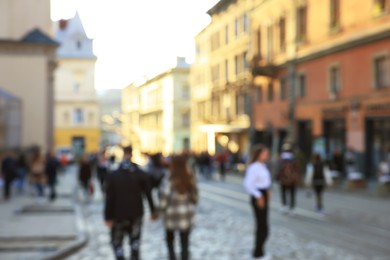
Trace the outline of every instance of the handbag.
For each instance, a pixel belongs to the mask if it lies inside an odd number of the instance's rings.
[[[88,190],[91,196],[92,194],[93,196],[95,189],[93,182],[90,182],[88,186]]]

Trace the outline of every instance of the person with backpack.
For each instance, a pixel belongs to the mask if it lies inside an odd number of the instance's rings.
[[[330,168],[322,161],[320,154],[314,154],[312,158],[312,162],[308,165],[305,178],[305,185],[308,187],[312,187],[315,193],[316,197],[316,211],[323,214],[323,192],[326,187],[331,187],[333,184]]]
[[[164,179],[160,188],[159,197],[160,199],[159,208],[162,213],[164,220],[164,224],[166,232],[166,241],[170,260],[175,260],[176,258],[174,247],[175,232],[178,232],[180,236],[181,246],[181,259],[185,260],[189,259],[189,238],[192,226],[194,224],[195,208],[198,201],[198,191],[195,178],[187,166],[187,159],[185,155],[174,155],[172,158],[170,170],[170,174]]]
[[[151,219],[155,220],[157,217],[151,192],[150,180],[147,174],[136,164],[131,161],[132,153],[132,146],[123,148],[124,152],[123,160],[120,164],[118,169],[107,175],[106,188],[106,194],[104,212],[104,217],[106,225],[111,231],[111,243],[116,260],[120,260],[125,259],[123,245],[123,240],[125,236],[129,236],[131,257],[132,260],[136,260],[140,259],[141,230],[144,211],[143,202],[143,196],[147,197],[151,213]]]
[[[286,214],[288,213],[292,215],[294,211],[296,199],[296,188],[299,183],[300,179],[299,169],[298,164],[294,161],[294,156],[290,148],[291,148],[289,144],[285,144],[283,147],[283,152],[281,153],[281,157],[279,169],[277,173],[277,180],[279,181],[280,185],[281,196],[282,212]],[[288,207],[287,203],[287,199],[288,195],[290,196],[289,205]]]

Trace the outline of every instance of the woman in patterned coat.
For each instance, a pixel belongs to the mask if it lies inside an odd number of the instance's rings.
[[[192,175],[187,167],[186,158],[184,155],[176,155],[172,157],[170,173],[163,181],[160,188],[160,209],[163,215],[166,232],[166,239],[168,250],[170,260],[176,259],[174,248],[174,238],[175,232],[179,232],[181,243],[181,259],[185,260],[189,259],[189,237],[191,229],[194,223],[195,207],[198,201],[198,192],[195,178],[193,174]]]

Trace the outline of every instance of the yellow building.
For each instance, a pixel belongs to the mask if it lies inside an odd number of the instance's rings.
[[[55,66],[55,52],[58,45],[51,37],[52,23],[50,19],[50,0],[25,1],[21,0],[1,0],[0,5],[0,95],[1,102],[0,109],[0,148],[9,147],[24,147],[37,145],[45,150],[51,148],[53,144],[53,74]],[[13,104],[12,108],[3,106],[6,103]]]
[[[248,56],[250,49],[250,15],[253,5],[253,1],[238,1],[222,0],[208,11],[212,19],[210,24],[196,36],[196,59],[191,69],[192,106],[191,145],[192,149],[197,152],[206,150],[213,154],[219,149],[227,147],[233,152],[245,153],[248,148],[249,142],[251,104],[250,88],[252,79],[249,67]]]
[[[59,21],[56,36],[57,41],[61,43],[61,47],[57,50],[57,67],[55,75],[55,144],[56,150],[63,147],[71,148],[76,155],[86,152],[97,152],[99,149],[100,138],[99,115],[99,105],[94,84],[94,70],[96,58],[92,50],[92,40],[87,37],[79,16],[76,12],[75,17],[69,20],[63,20]]]

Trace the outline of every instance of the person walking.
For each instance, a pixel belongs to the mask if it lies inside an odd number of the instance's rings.
[[[255,244],[253,254],[254,259],[260,259],[264,260],[271,259],[271,256],[265,254],[264,245],[267,239],[269,233],[268,212],[270,198],[271,178],[271,174],[266,164],[269,158],[269,149],[260,144],[254,146],[251,153],[251,156],[248,162],[249,164],[247,168],[243,184],[244,187],[251,197],[250,199],[250,203],[253,209],[256,223],[256,229]]]
[[[58,170],[60,167],[60,163],[57,159],[54,152],[52,150],[48,152],[46,159],[45,172],[47,180],[47,183],[49,187],[50,191],[49,197],[49,201],[53,202],[56,198],[57,196],[56,192],[57,178],[57,174]]]
[[[104,192],[105,192],[105,184],[108,171],[108,161],[104,151],[102,151],[98,156],[97,169],[97,175],[100,185],[101,191]]]
[[[17,185],[19,193],[24,193],[25,187],[25,181],[28,168],[26,157],[24,152],[22,151],[20,151],[20,152],[17,159]]]
[[[325,165],[321,158],[320,154],[314,154],[311,163],[307,167],[305,179],[305,185],[308,187],[312,187],[315,193],[316,197],[316,211],[323,214],[323,192],[326,186],[331,187],[333,183],[331,173],[328,166]]]
[[[295,206],[296,194],[296,188],[300,181],[299,167],[294,158],[294,155],[291,149],[290,144],[284,144],[282,148],[282,152],[280,156],[280,160],[279,167],[277,174],[277,180],[279,181],[280,185],[281,198],[282,210],[283,213],[293,215]],[[287,204],[287,200],[289,194],[289,207]]]
[[[126,235],[129,235],[130,245],[131,259],[136,260],[140,259],[140,250],[142,222],[144,212],[142,195],[146,196],[150,208],[152,220],[156,219],[155,207],[151,193],[150,179],[146,173],[140,169],[140,167],[131,161],[132,153],[132,146],[124,147],[124,153],[123,160],[120,164],[118,169],[108,175],[106,185],[106,194],[104,212],[104,217],[106,225],[111,231],[111,243],[116,259],[119,260],[125,259],[123,247],[123,240]]]
[[[180,236],[181,246],[181,260],[188,260],[190,255],[189,248],[189,238],[192,227],[194,223],[195,207],[198,201],[198,191],[194,175],[188,170],[186,158],[184,155],[176,155],[172,157],[170,173],[163,181],[161,186],[159,195],[160,201],[159,208],[163,215],[166,235],[166,241],[170,260],[175,260],[176,258],[174,247],[175,232],[178,232]]]
[[[5,200],[9,200],[11,196],[11,192],[12,184],[14,180],[17,176],[17,160],[16,162],[14,151],[10,150],[7,150],[5,154],[1,164],[1,171],[4,183],[3,193],[4,199]]]
[[[92,165],[87,154],[83,154],[80,160],[79,171],[78,179],[84,194],[87,201],[89,201],[93,192],[93,184],[91,183],[92,173]]]
[[[222,151],[216,155],[216,161],[218,164],[219,168],[219,172],[221,180],[224,181],[226,177],[226,168],[228,160],[228,154],[226,150],[224,150]]]
[[[159,187],[162,180],[166,174],[166,164],[165,166],[163,155],[160,153],[150,154],[148,165],[147,163],[147,173],[149,174],[152,188],[158,190]]]
[[[37,193],[37,199],[39,203],[43,202],[44,198],[44,190],[46,182],[45,167],[45,161],[39,150],[38,150],[36,151],[35,151],[32,157],[30,169],[31,171],[31,183],[35,186]]]

